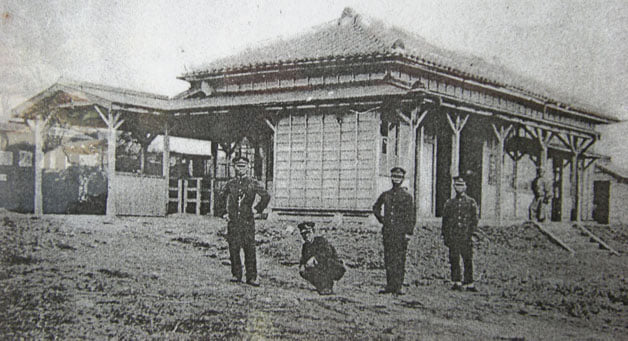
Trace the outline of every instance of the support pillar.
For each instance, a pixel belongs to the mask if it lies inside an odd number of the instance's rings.
[[[413,137],[413,148],[411,149],[414,155],[412,157],[415,161],[413,172],[414,187],[415,215],[416,221],[418,221],[421,212],[420,201],[419,199],[421,194],[420,189],[420,171],[422,168],[422,161],[424,146],[424,126],[422,123],[428,114],[428,110],[426,110],[419,114],[420,115],[412,114],[417,118],[413,125],[413,129],[411,133]]]
[[[212,213],[216,212],[216,208],[215,205],[216,201],[216,197],[218,193],[217,189],[215,187],[215,182],[217,178],[217,170],[218,148],[218,143],[214,141],[211,141],[212,170],[210,185],[210,191],[211,195],[210,202],[210,209]]]
[[[497,139],[498,145],[496,159],[496,183],[495,206],[495,210],[496,224],[500,227],[502,220],[502,214],[501,210],[502,198],[503,169],[504,149],[505,141],[509,133],[512,128],[512,125],[510,125],[506,128],[502,126],[498,130],[494,123],[492,126],[493,130]]]
[[[571,150],[572,154],[571,161],[570,188],[572,203],[571,220],[577,222],[581,220],[580,213],[580,178],[579,169],[580,171],[579,162],[580,158],[589,147],[595,142],[594,138],[573,135],[559,134],[558,136],[561,141]]]
[[[408,124],[410,129],[409,138],[410,138],[409,145],[407,150],[406,165],[404,165],[407,172],[408,183],[410,188],[407,190],[417,199],[417,195],[416,193],[418,185],[418,170],[420,166],[420,158],[417,157],[417,131],[427,114],[427,110],[423,111],[419,116],[419,107],[417,107],[410,113],[409,118],[404,115],[401,110],[397,109],[398,116]]]
[[[45,120],[38,116],[33,120],[27,122],[34,135],[35,148],[34,155],[34,209],[34,216],[43,216],[43,201],[42,182],[44,162],[43,144],[44,137],[43,135],[46,129],[46,126],[50,118],[53,114],[51,113]]]
[[[464,127],[468,119],[469,115],[466,115],[462,120],[460,115],[456,115],[455,121],[451,118],[450,114],[447,114],[447,119],[453,132],[452,137],[452,152],[451,156],[452,158],[451,163],[450,174],[452,178],[460,175],[459,163],[460,159],[460,135],[461,131]],[[454,190],[452,181],[451,192],[453,196]]]
[[[112,218],[116,216],[116,210],[115,199],[117,194],[116,191],[116,176],[115,172],[116,154],[116,150],[117,130],[125,121],[120,119],[120,115],[119,113],[114,116],[110,107],[108,110],[106,117],[96,105],[95,108],[103,121],[104,121],[108,128],[107,142],[108,158],[108,187],[106,211],[106,215],[108,218]]]
[[[162,166],[162,175],[165,180],[165,191],[164,195],[165,215],[169,214],[168,213],[169,196],[170,176],[169,177],[170,170],[170,150],[169,127],[167,121],[164,128],[163,143]]]

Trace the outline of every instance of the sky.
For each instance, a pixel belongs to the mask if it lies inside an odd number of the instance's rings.
[[[338,19],[344,7],[351,7],[357,12],[422,36],[434,45],[476,55],[489,61],[503,65],[520,74],[538,80],[583,102],[602,108],[605,113],[628,120],[628,64],[625,57],[628,53],[628,1],[530,0],[505,1],[483,0],[316,1],[200,1],[140,1],[58,0],[44,1],[0,0],[0,119],[8,117],[11,108],[53,84],[61,77],[157,93],[172,96],[186,89],[188,84],[175,78],[190,68],[281,37],[288,38],[317,25]]]

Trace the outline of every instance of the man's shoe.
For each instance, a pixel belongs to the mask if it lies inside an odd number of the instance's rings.
[[[462,283],[460,282],[454,282],[454,283],[451,288],[451,290],[461,291],[463,288]]]
[[[247,284],[255,287],[259,287],[260,285],[259,281],[256,279],[251,279],[246,281]]]
[[[331,295],[333,294],[333,290],[330,288],[326,288],[322,289],[318,291],[319,295]]]
[[[478,292],[477,288],[475,287],[473,283],[469,283],[471,284],[467,284],[463,285],[463,286],[466,291],[473,292]]]
[[[385,288],[381,290],[377,293],[382,294],[388,294],[393,293],[393,291],[387,288]]]
[[[242,283],[242,278],[234,276],[233,276],[230,281],[234,283]]]
[[[394,291],[391,293],[395,296],[401,296],[405,294],[401,289]]]

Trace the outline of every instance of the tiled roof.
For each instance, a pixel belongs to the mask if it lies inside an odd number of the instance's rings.
[[[531,96],[543,101],[555,101],[579,108],[604,118],[614,118],[599,114],[601,110],[582,103],[568,95],[556,90],[549,90],[539,82],[519,75],[500,65],[489,63],[479,57],[443,49],[427,42],[424,38],[399,28],[386,25],[380,21],[367,18],[356,13],[349,7],[342,12],[341,18],[313,28],[309,31],[290,39],[281,39],[264,46],[243,51],[233,56],[226,57],[192,69],[189,73],[184,74],[181,78],[192,77],[205,74],[219,74],[224,72],[253,69],[260,66],[312,60],[322,60],[340,57],[375,55],[395,55],[407,57],[420,64],[431,67],[465,78],[506,88],[525,96]]]
[[[79,103],[84,102],[95,103],[105,105],[108,103],[116,103],[144,108],[159,109],[164,109],[169,107],[170,99],[166,96],[159,95],[103,85],[85,82],[78,82],[65,79],[60,79],[57,83],[14,108],[14,111],[18,117],[25,118],[29,116],[33,110],[38,110],[37,106],[44,100],[53,96],[61,92],[67,94],[73,102]]]

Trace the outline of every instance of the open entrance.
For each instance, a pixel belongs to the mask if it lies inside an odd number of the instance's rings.
[[[482,166],[484,150],[484,137],[491,132],[485,132],[481,126],[472,120],[468,121],[467,126],[462,132],[462,139],[460,147],[460,175],[464,177],[467,184],[467,195],[474,199],[480,212],[478,212],[480,217],[482,216],[481,208],[482,206]]]
[[[486,134],[480,124],[472,123],[470,119],[466,127],[462,130],[459,157],[459,175],[463,176],[467,184],[467,194],[473,198],[481,208],[482,184],[483,138]],[[446,201],[452,197],[453,192],[451,180],[453,174],[451,174],[452,152],[453,145],[451,129],[447,126],[440,122],[440,128],[438,132],[437,156],[436,165],[436,216],[441,217],[443,208]]]
[[[610,188],[610,181],[594,181],[593,198],[593,202],[594,206],[593,211],[593,217],[596,222],[603,224],[609,224],[609,210]]]
[[[563,190],[562,192],[563,184],[563,173],[565,160],[558,156],[553,158],[552,167],[552,173],[550,174],[552,187],[552,191],[551,216],[552,221],[562,221],[562,202]]]

